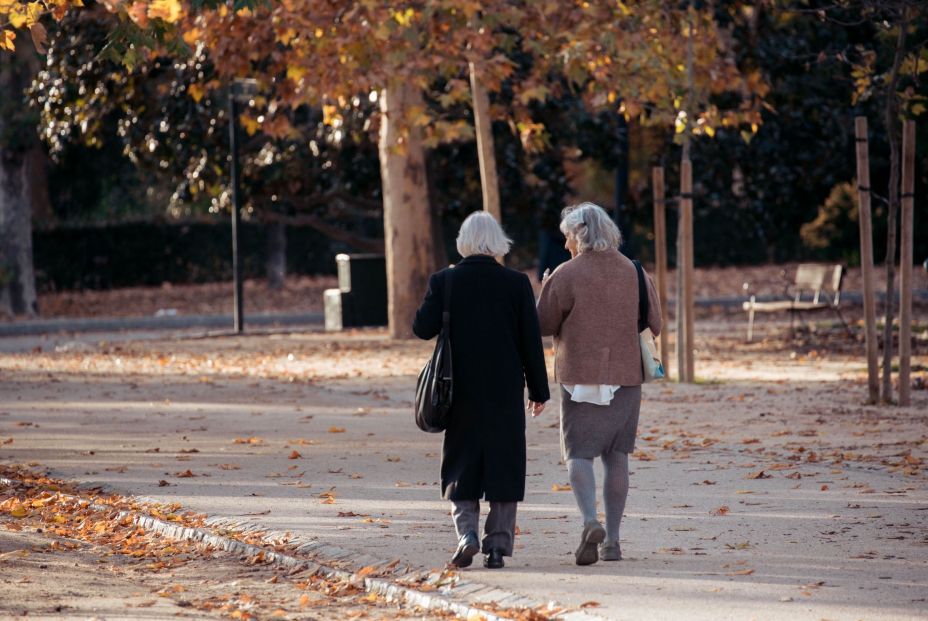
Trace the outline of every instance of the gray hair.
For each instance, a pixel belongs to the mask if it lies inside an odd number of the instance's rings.
[[[456,241],[457,250],[462,257],[477,255],[504,256],[510,251],[512,240],[507,237],[500,225],[492,215],[485,211],[475,211],[468,216],[461,225]]]
[[[604,209],[592,202],[586,202],[568,207],[563,210],[561,216],[560,230],[564,235],[573,234],[577,241],[579,252],[594,251],[601,251],[609,249],[618,249],[622,241],[622,236],[617,226]]]

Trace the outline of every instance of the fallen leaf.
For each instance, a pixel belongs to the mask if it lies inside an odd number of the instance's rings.
[[[289,454],[288,459],[292,460],[301,458],[302,456],[298,451],[294,450]]]
[[[772,475],[766,474],[764,470],[760,470],[746,475],[746,479],[767,479],[772,478]]]
[[[330,433],[344,433],[347,429],[340,427],[333,426],[328,429],[329,434]]]
[[[552,484],[551,490],[556,492],[561,491],[571,491],[572,489],[571,485],[567,484],[562,485],[560,484]]]
[[[595,601],[586,601],[588,602],[581,603],[579,607],[582,608],[590,608],[602,606],[599,602]]]
[[[729,507],[724,505],[710,511],[710,515],[721,516],[727,515],[730,511]]]
[[[739,570],[731,572],[724,574],[730,576],[735,576],[750,575],[754,573],[755,569],[742,569],[744,570]]]
[[[363,578],[375,572],[376,568],[373,566],[370,565],[363,567],[354,574],[358,578]]]

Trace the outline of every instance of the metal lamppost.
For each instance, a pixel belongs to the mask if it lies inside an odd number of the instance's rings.
[[[239,108],[238,104],[242,101],[248,102],[257,92],[257,82],[253,79],[236,79],[230,84],[229,93],[230,162],[231,174],[232,206],[232,251],[234,294],[234,309],[233,313],[234,331],[242,334],[244,321],[243,312],[243,292],[242,269],[239,253],[239,232],[241,204],[240,170],[238,148]]]

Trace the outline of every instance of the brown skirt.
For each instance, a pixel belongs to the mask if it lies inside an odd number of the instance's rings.
[[[615,392],[612,402],[607,405],[597,405],[589,403],[579,403],[572,401],[569,393],[561,385],[560,426],[561,451],[563,459],[583,458],[590,459],[613,452],[632,453],[635,447],[641,400],[641,386],[623,386]]]

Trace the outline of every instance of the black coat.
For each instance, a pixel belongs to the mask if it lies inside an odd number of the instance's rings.
[[[491,501],[520,501],[524,498],[526,463],[524,388],[527,382],[531,401],[545,402],[550,398],[542,343],[532,287],[526,275],[504,267],[488,256],[470,256],[455,266],[431,275],[425,299],[416,314],[412,331],[422,339],[432,339],[441,331],[445,273],[450,269],[452,277],[451,314],[451,338],[453,373],[453,395],[449,426],[445,432],[441,468],[443,498],[450,500],[474,500],[483,497]]]

